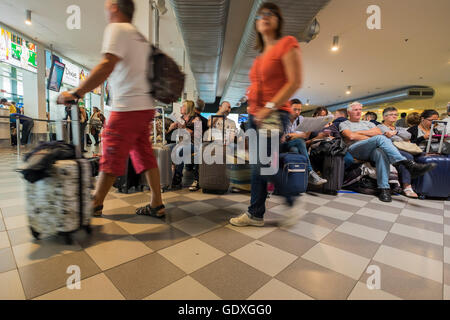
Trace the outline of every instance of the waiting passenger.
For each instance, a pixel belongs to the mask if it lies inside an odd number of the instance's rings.
[[[221,140],[225,139],[226,144],[228,145],[233,142],[236,135],[236,123],[232,120],[228,118],[231,111],[231,106],[229,102],[225,101],[220,105],[217,115],[225,117],[225,133],[226,137],[224,139],[222,136],[222,132],[224,124],[223,123],[223,119],[217,117],[212,120],[210,118],[208,121],[208,127],[218,130],[216,133],[212,132],[208,132],[207,139],[209,139],[209,134],[212,134],[212,140]]]
[[[193,101],[187,100],[182,104],[181,111],[182,116],[179,121],[175,122],[169,127],[168,136],[171,137],[172,133],[177,129],[184,129],[188,131],[191,137],[191,151],[192,155],[195,151],[194,146],[194,132],[195,122],[200,120],[195,111],[195,105]],[[175,171],[174,176],[172,180],[172,189],[180,189],[182,186],[183,171],[185,163],[182,163],[175,166]],[[199,190],[199,165],[191,163],[192,164],[186,164],[187,168],[193,170],[194,180],[192,184],[189,188],[190,191],[195,191]],[[180,149],[180,156],[183,156],[183,149]]]
[[[376,126],[380,124],[377,120],[378,117],[376,113],[370,111],[365,114],[364,119],[365,121],[369,121],[376,125]]]
[[[425,150],[428,139],[431,131],[431,127],[432,121],[439,120],[439,114],[436,110],[429,109],[422,112],[420,116],[420,123],[408,129],[408,131],[411,135],[411,142],[416,144],[424,150]],[[438,134],[437,126],[435,126],[432,134]]]
[[[396,108],[392,107],[387,107],[389,108],[384,109],[383,114],[384,123],[379,125],[378,126],[382,133],[393,142],[398,141],[403,141],[410,142],[411,135],[406,128],[396,126],[398,116],[398,112]],[[418,198],[418,195],[414,191],[411,184],[411,176],[409,172],[404,165],[399,165],[395,168],[397,168],[399,175],[399,179],[402,186],[404,195],[410,198]],[[414,156],[410,153],[399,149],[400,154],[404,156],[407,160],[414,160]]]
[[[406,119],[407,125],[409,128],[415,126],[416,126],[420,124],[420,114],[418,112],[414,112],[410,114],[409,114]]]
[[[354,158],[365,161],[373,161],[377,169],[377,180],[379,191],[379,200],[385,202],[392,202],[389,181],[390,164],[397,165],[403,164],[410,173],[412,178],[420,176],[433,169],[437,164],[420,164],[406,158],[401,155],[390,139],[382,135],[382,131],[371,122],[367,121],[361,121],[362,105],[358,102],[353,102],[348,108],[349,120],[340,124],[340,131],[349,147],[349,152]]]
[[[402,114],[401,112],[401,119],[397,120],[396,124],[394,125],[397,127],[399,127],[408,128],[407,121],[406,122],[407,113],[403,112]]]
[[[289,126],[285,133],[285,138],[286,142],[284,143],[283,148],[288,150],[289,152],[293,152],[301,154],[306,157],[307,161],[307,165],[309,174],[309,183],[313,185],[321,185],[326,183],[328,181],[326,179],[322,179],[313,169],[311,165],[307,148],[305,140],[310,136],[310,132],[305,132],[297,131],[297,128],[301,123],[303,119],[303,116],[301,116],[302,105],[299,99],[294,99],[290,102],[293,109],[293,113],[290,120],[290,128]]]

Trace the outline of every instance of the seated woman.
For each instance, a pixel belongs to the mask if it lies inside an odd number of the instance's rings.
[[[195,105],[193,101],[187,100],[182,104],[181,111],[182,116],[180,120],[171,124],[167,133],[168,137],[171,137],[173,131],[177,129],[186,129],[190,133],[191,137],[191,152],[194,153],[194,146],[193,142],[194,136],[194,127],[196,121],[201,121],[195,112]],[[180,189],[182,186],[183,171],[184,167],[184,162],[175,166],[175,171],[174,176],[172,182],[172,189]],[[192,168],[194,179],[193,183],[189,188],[190,191],[195,191],[199,190],[199,164],[189,164]],[[182,155],[183,150],[181,148],[180,156],[184,156]]]
[[[439,132],[435,126],[433,130],[433,133],[431,133],[431,127],[432,121],[439,120],[439,114],[436,110],[429,109],[422,112],[420,116],[420,124],[416,125],[409,128],[408,131],[411,135],[411,142],[416,144],[425,151],[426,147],[430,134],[438,134]]]
[[[301,108],[299,112],[296,107],[293,107],[294,112],[290,119],[290,124],[285,132],[285,134],[282,138],[283,147],[286,151],[298,153],[304,155],[307,159],[307,163],[309,175],[309,183],[313,185],[320,185],[324,184],[328,181],[320,177],[313,169],[310,162],[308,151],[306,145],[305,140],[309,138],[310,134],[309,132],[301,132],[296,130],[299,123]]]
[[[411,138],[411,133],[408,132],[406,128],[396,126],[396,122],[398,118],[398,110],[393,107],[389,107],[383,110],[383,115],[384,123],[377,126],[386,137],[392,140],[393,142],[398,141],[405,141],[409,142]],[[414,191],[411,184],[411,175],[404,165],[401,164],[396,167],[399,173],[399,179],[402,186],[404,195],[410,198],[418,198],[418,195]],[[409,160],[414,160],[413,155],[403,150],[399,150],[402,156],[403,156]]]

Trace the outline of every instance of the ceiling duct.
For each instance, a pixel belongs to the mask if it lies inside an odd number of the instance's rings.
[[[218,79],[225,36],[229,7],[229,0],[169,0],[177,19],[177,23],[183,38],[189,63],[199,91],[199,97],[207,103],[214,103],[216,99],[216,94],[218,83]]]
[[[355,101],[359,102],[364,106],[370,106],[387,103],[392,103],[405,100],[418,99],[430,99],[434,97],[435,89],[428,87],[409,87],[376,95],[359,98],[336,104],[327,106],[328,111],[334,111],[339,109],[346,108],[351,103]]]
[[[253,48],[255,44],[256,34],[254,26],[257,11],[264,0],[255,0],[244,32],[228,79],[222,97],[222,101],[229,101],[234,108],[238,102],[246,93],[247,88],[250,84],[249,77],[249,71],[257,54]],[[284,20],[284,35],[295,35],[299,40],[307,28],[311,28],[313,19],[318,13],[330,0],[280,0],[275,3],[280,7]]]

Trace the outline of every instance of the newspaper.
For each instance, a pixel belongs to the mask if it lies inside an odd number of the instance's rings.
[[[329,116],[319,117],[304,117],[302,121],[296,129],[296,131],[307,132],[316,132],[322,130],[325,126],[327,124],[333,120],[335,116],[331,115],[327,115]]]

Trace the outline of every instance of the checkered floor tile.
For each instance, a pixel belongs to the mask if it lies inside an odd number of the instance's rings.
[[[136,216],[133,211],[149,199],[150,193],[120,194],[114,189],[108,194],[103,217],[93,219],[93,234],[88,237],[82,232],[75,234],[75,244],[68,246],[57,236],[35,241],[30,234],[26,214],[25,183],[14,170],[21,164],[13,153],[0,152],[0,227],[0,299],[450,299],[450,202],[433,200],[419,201],[397,196],[392,203],[381,203],[375,197],[341,192],[337,197],[311,193],[300,196],[293,210],[286,209],[281,198],[273,196],[268,201],[267,222],[264,228],[237,228],[228,224],[228,220],[248,208],[249,194],[205,195],[200,192],[192,193],[185,190],[165,193],[164,200],[167,205],[167,215],[165,220]],[[81,290],[71,290],[66,288],[68,266],[79,265],[81,272]],[[298,214],[298,220],[290,225],[279,224],[294,214]],[[378,274],[379,282],[374,282],[374,272]],[[367,285],[379,284],[373,291]]]

